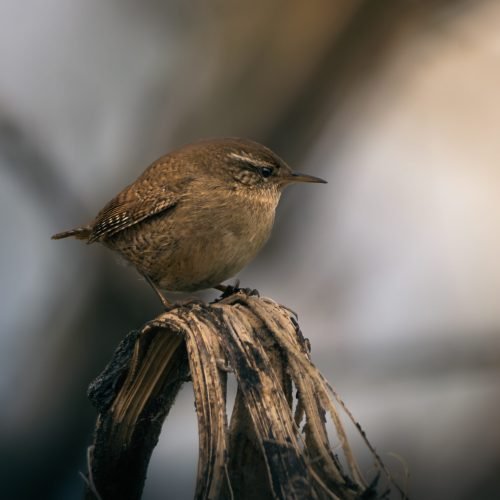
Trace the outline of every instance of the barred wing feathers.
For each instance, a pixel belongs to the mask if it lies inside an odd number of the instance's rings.
[[[141,197],[140,194],[131,190],[126,190],[119,195],[106,205],[97,216],[94,222],[88,241],[90,243],[109,237],[146,219],[161,212],[174,207],[179,199],[179,194],[165,191],[161,192],[160,196],[156,196],[152,197],[150,192],[148,197]]]

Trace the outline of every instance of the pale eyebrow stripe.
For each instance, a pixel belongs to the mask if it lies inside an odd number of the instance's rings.
[[[247,155],[241,154],[234,152],[232,152],[228,154],[228,156],[238,160],[241,161],[248,163],[257,167],[273,167],[274,165],[272,162],[268,162],[264,160],[259,160]]]

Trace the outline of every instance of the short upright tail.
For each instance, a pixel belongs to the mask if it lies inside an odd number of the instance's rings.
[[[88,225],[83,227],[79,227],[59,233],[55,234],[50,238],[55,240],[62,239],[69,237],[74,237],[81,240],[87,240],[91,233],[91,229]]]

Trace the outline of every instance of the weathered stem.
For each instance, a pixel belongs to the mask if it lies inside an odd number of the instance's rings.
[[[337,413],[333,394],[325,380],[310,361],[307,342],[302,336],[292,311],[270,300],[238,292],[220,301],[210,304],[194,303],[177,307],[161,315],[137,332],[131,332],[120,345],[105,371],[92,385],[89,394],[99,412],[93,445],[89,450],[86,498],[136,500],[140,498],[150,457],[165,419],[183,382],[190,376],[193,384],[198,422],[200,449],[198,466],[196,499],[235,498],[239,499],[262,498],[302,499],[317,498],[377,498],[376,491],[365,484],[359,472]],[[349,472],[343,470],[340,460],[331,451],[325,426],[326,411],[331,414]],[[234,372],[238,385],[235,405],[229,424],[226,412],[226,378],[228,369]],[[297,405],[294,411],[293,386],[297,389]],[[305,418],[303,429],[298,428]]]

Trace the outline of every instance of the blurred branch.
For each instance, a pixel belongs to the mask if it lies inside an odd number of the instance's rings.
[[[200,450],[195,498],[382,498],[375,489],[378,477],[368,486],[360,473],[338,414],[334,393],[310,360],[307,340],[302,335],[292,312],[269,299],[246,295],[239,291],[213,304],[195,303],[175,307],[144,326],[140,332],[131,332],[121,343],[106,370],[90,387],[89,396],[99,412],[93,446],[89,450],[86,498],[117,499],[140,499],[150,457],[166,417],[181,386],[189,373],[193,384],[198,422]],[[233,371],[238,384],[235,406],[228,426],[226,410],[226,383],[228,371]],[[332,419],[340,444],[341,458],[332,452],[325,424],[327,412]],[[294,399],[293,386],[297,391]]]
[[[394,48],[408,43],[411,38],[422,34],[426,26],[431,25],[444,16],[458,15],[459,11],[478,4],[470,0],[438,0],[416,1],[382,0],[375,2],[364,0],[354,2],[348,2],[350,9],[344,15],[338,16],[344,6],[341,2],[334,6],[338,12],[332,18],[332,23],[343,20],[335,29],[330,29],[331,37],[327,39],[319,57],[293,99],[279,116],[275,116],[274,127],[261,140],[277,151],[286,151],[286,158],[294,158],[294,163],[299,164],[327,123],[349,96],[356,95],[356,90],[379,72],[384,71],[386,61],[391,55]],[[325,15],[319,10],[319,16]]]
[[[25,131],[15,120],[3,115],[0,107],[0,156],[10,175],[17,180],[29,198],[39,203],[43,209],[40,213],[45,214],[56,220],[61,219],[61,207],[65,206],[64,215],[69,218],[83,212],[83,205],[69,183],[57,171],[55,162],[41,145],[37,143],[32,134]]]

